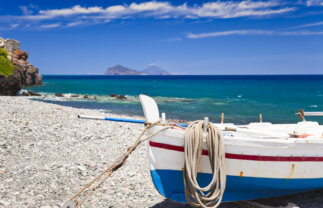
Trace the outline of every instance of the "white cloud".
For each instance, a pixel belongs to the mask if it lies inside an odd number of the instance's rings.
[[[11,28],[17,28],[19,25],[20,24],[11,24]]]
[[[169,42],[171,42],[183,40],[182,39],[181,37],[174,37],[172,38],[167,39],[164,41]]]
[[[323,0],[307,0],[306,3],[307,6],[323,6]]]
[[[290,28],[291,29],[304,28],[309,27],[313,27],[323,25],[323,22],[317,22],[315,23],[305,24],[297,26]]]
[[[193,15],[200,17],[206,17],[229,18],[243,17],[252,16],[261,16],[277,14],[289,12],[294,10],[297,8],[291,7],[275,8],[280,5],[276,1],[260,2],[262,1],[256,2],[247,1],[237,2],[230,1],[222,2],[214,2],[204,3],[202,6],[191,9]]]
[[[145,2],[137,4],[138,3],[131,3],[129,7],[131,10],[140,11],[155,11],[160,10],[169,11],[174,9],[174,6],[172,6],[167,2],[161,2],[151,1],[149,2]]]
[[[263,30],[233,30],[229,31],[221,31],[205,33],[188,33],[186,37],[190,39],[197,39],[215,37],[225,36],[236,35],[271,35],[290,36],[295,36],[314,35],[323,35],[323,31],[281,31]]]
[[[280,5],[275,1],[273,0],[265,2],[259,1],[254,2],[247,0],[239,2],[233,1],[221,1],[204,3],[201,5],[195,5],[189,6],[185,3],[177,6],[167,2],[152,1],[139,3],[132,3],[129,5],[115,5],[104,8],[98,6],[88,7],[83,7],[79,5],[76,5],[70,8],[43,10],[38,11],[38,13],[33,15],[27,14],[21,17],[30,20],[37,20],[54,19],[60,17],[66,17],[74,15],[79,15],[82,19],[81,15],[91,15],[100,19],[103,17],[110,18],[119,18],[125,16],[134,15],[153,16],[157,18],[176,18],[180,17],[185,18],[230,18],[254,16],[261,16],[279,14],[293,11],[297,8],[291,7],[285,7],[284,5]]]
[[[12,24],[19,22],[21,24],[30,24],[36,28],[40,25],[52,25],[47,21],[58,21],[62,23],[57,27],[70,27],[82,24],[85,22],[89,25],[110,22],[117,19],[138,18],[143,18],[152,17],[158,19],[174,19],[178,18],[187,19],[197,19],[201,18],[216,19],[230,18],[249,17],[261,17],[288,13],[297,9],[295,5],[285,6],[289,4],[274,0],[263,1],[257,0],[258,1],[245,0],[241,1],[229,0],[227,1],[221,0],[214,2],[209,2],[197,4],[184,3],[179,5],[175,5],[167,1],[150,1],[138,3],[135,2],[130,4],[118,4],[107,7],[95,6],[87,7],[85,6],[75,5],[69,8],[40,10],[34,6],[22,6],[19,8],[23,11],[23,15],[17,16],[0,16],[0,21]]]
[[[66,25],[66,27],[73,27],[77,26],[88,23],[85,21],[80,21],[82,20],[79,21],[71,22]]]
[[[271,35],[275,32],[271,31],[261,30],[232,30],[230,31],[224,31],[205,33],[197,33],[199,34],[189,33],[187,36],[187,38],[191,39],[195,39],[213,37],[225,36],[234,35]]]
[[[287,32],[282,32],[278,33],[279,35],[290,36],[297,36],[302,35],[300,36],[309,35],[323,35],[323,31],[289,31]]]
[[[86,14],[101,13],[105,11],[101,8],[103,7],[82,7],[79,5],[77,5],[71,8],[63,9],[44,10],[40,10],[39,13],[39,14],[44,15],[51,17],[60,16],[68,16],[78,14]]]
[[[279,6],[279,3],[276,1],[270,1],[266,2],[258,1],[260,2],[245,1],[241,1],[243,2],[239,3],[239,7],[242,8],[247,9],[264,8],[270,7]]]
[[[117,6],[112,6],[108,7],[105,9],[107,13],[113,13],[111,14],[116,13],[120,13],[126,11],[126,7],[125,7],[121,5],[115,5]]]
[[[62,23],[55,23],[51,24],[46,24],[39,26],[42,28],[48,29],[51,28],[56,28],[62,25],[60,24]]]
[[[34,12],[31,10],[26,6],[21,6],[18,8],[22,10],[20,11],[22,11],[24,15],[30,15]]]

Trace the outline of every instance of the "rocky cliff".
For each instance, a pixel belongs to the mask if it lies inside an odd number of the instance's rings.
[[[23,86],[38,85],[42,84],[42,77],[39,73],[39,70],[27,61],[28,57],[28,53],[20,49],[20,42],[12,39],[6,39],[0,38],[0,49],[5,50],[8,54],[8,59],[12,64],[14,66],[11,75],[6,77],[5,74],[0,72],[0,95],[15,95]]]

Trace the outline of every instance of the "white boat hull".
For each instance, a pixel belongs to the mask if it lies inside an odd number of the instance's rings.
[[[274,138],[270,139],[238,138],[234,133],[226,132],[225,137],[226,165],[227,183],[223,201],[230,201],[245,200],[282,195],[323,188],[323,138],[298,138],[280,139]],[[186,202],[185,198],[182,172],[184,165],[184,131],[177,129],[171,129],[153,137],[149,142],[149,151],[151,174],[155,186],[160,193],[167,198],[181,202]],[[198,181],[203,185],[208,183],[211,178],[211,172],[206,149],[203,154],[199,171]],[[151,132],[157,131],[158,127],[154,127]]]

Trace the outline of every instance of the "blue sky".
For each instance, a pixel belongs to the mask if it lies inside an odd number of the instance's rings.
[[[21,41],[21,48],[30,54],[29,61],[38,68],[42,74],[103,74],[108,67],[121,64],[127,67],[140,70],[150,65],[155,64],[175,74],[323,74],[323,0],[283,1],[150,1],[70,0],[43,1],[10,0],[1,3],[0,14],[0,36],[6,38],[13,38]]]

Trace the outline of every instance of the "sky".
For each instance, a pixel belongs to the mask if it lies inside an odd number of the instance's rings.
[[[84,0],[57,0],[53,1],[35,0],[11,0],[1,2],[0,13],[0,37],[15,39],[21,41],[21,49],[29,52],[29,61],[35,66],[39,68],[41,74],[104,74],[107,68],[119,64],[140,71],[150,65],[156,65],[174,74],[319,74],[323,74],[323,0],[278,1],[274,0],[264,1],[230,1],[140,1]]]

